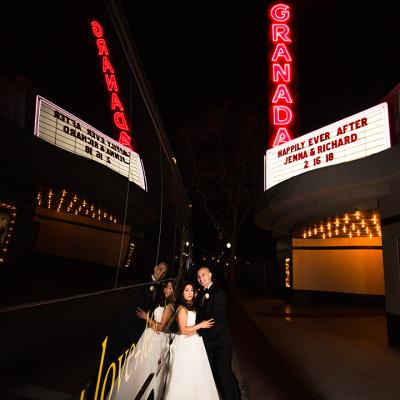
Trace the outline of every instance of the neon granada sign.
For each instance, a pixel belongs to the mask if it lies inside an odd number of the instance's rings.
[[[271,71],[272,90],[273,94],[270,107],[270,118],[272,123],[274,136],[273,147],[283,144],[291,140],[290,126],[293,121],[293,97],[291,93],[290,86],[292,79],[292,58],[288,46],[292,43],[289,22],[291,15],[290,8],[288,5],[280,3],[272,6],[269,13],[271,22],[270,25],[270,38],[273,48],[272,55],[270,59]]]
[[[109,53],[106,41],[103,36],[103,29],[99,22],[92,20],[91,25],[92,32],[96,38],[96,45],[98,50],[98,54],[102,61],[102,71],[104,75],[108,91],[111,97],[111,109],[115,126],[119,131],[119,143],[132,149],[131,142],[131,137],[129,133],[130,130],[128,126],[123,105],[118,94],[119,91],[114,68],[109,58]]]

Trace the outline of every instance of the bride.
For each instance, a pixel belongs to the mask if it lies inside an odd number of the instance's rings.
[[[191,282],[184,283],[178,294],[178,301],[180,305],[177,310],[177,320],[180,333],[176,335],[170,349],[170,367],[164,400],[220,400],[213,377],[209,362],[202,338],[197,334],[197,330],[203,328],[210,328],[214,324],[213,319],[203,321],[196,325],[196,313],[194,310],[194,287]]]
[[[165,380],[166,368],[169,344],[169,335],[162,332],[168,323],[173,314],[173,281],[169,280],[164,283],[162,300],[160,305],[154,309],[153,315],[149,315],[144,311],[138,308],[136,312],[137,316],[147,321],[146,325],[147,327],[140,338],[133,352],[129,355],[130,363],[125,363],[122,375],[115,384],[116,389],[111,398],[113,400],[122,400],[140,398],[144,399],[148,397],[149,393],[153,392],[153,399],[161,399],[163,394],[163,388]]]

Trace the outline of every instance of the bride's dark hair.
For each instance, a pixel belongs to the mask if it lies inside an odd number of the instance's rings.
[[[189,311],[193,311],[195,307],[194,305],[195,295],[195,285],[190,281],[185,281],[180,286],[177,298],[177,308],[181,305],[188,309]],[[189,302],[184,298],[183,294],[185,289],[188,285],[192,286],[194,293],[193,299]]]
[[[174,280],[172,279],[168,279],[162,283],[163,290],[160,298],[160,305],[162,306],[166,306],[170,304],[173,306],[174,296],[175,298],[174,293],[175,289],[174,288]],[[171,284],[173,289],[172,293],[170,297],[166,298],[164,293],[164,289],[170,282]]]

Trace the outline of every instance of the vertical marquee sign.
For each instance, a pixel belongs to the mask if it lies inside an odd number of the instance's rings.
[[[114,68],[109,57],[109,52],[106,41],[103,34],[103,29],[100,23],[92,20],[91,25],[92,32],[96,39],[96,43],[98,54],[101,59],[102,64],[102,68],[108,91],[110,94],[111,109],[115,126],[119,132],[119,143],[132,149],[130,132],[127,122],[124,108],[118,94],[119,90]]]
[[[294,118],[294,108],[292,84],[293,76],[293,70],[291,50],[292,39],[291,35],[291,31],[289,23],[291,18],[291,7],[286,4],[280,3],[271,6],[269,10],[269,40],[271,49],[269,59],[270,68],[269,83],[272,89],[270,90],[269,109],[270,138],[273,138],[272,147],[278,146],[291,140],[292,136],[291,131]]]

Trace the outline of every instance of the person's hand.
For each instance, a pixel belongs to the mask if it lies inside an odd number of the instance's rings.
[[[148,313],[145,312],[145,311],[138,307],[136,310],[136,313],[137,317],[141,318],[142,319],[147,320],[148,318]]]
[[[210,318],[212,319],[202,321],[200,324],[200,327],[204,329],[211,328],[214,324],[213,318]]]

